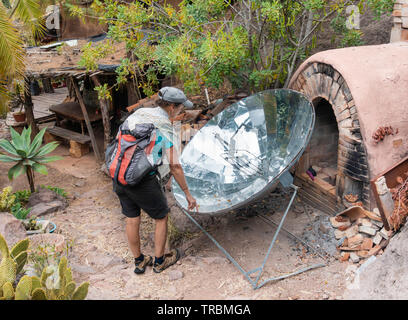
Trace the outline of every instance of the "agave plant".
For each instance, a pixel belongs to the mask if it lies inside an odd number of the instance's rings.
[[[35,192],[34,171],[47,175],[48,171],[44,164],[54,161],[62,159],[60,156],[45,156],[51,152],[59,145],[58,142],[52,142],[41,147],[43,138],[46,128],[43,128],[31,142],[31,125],[28,129],[24,128],[21,135],[11,128],[11,141],[4,139],[0,139],[0,148],[4,149],[10,155],[0,154],[0,161],[5,162],[17,162],[8,172],[8,177],[11,181],[23,173],[26,173],[31,192]]]

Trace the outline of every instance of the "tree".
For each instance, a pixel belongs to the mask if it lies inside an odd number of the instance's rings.
[[[39,0],[0,0],[0,90],[0,115],[3,115],[7,110],[7,104],[9,97],[9,85],[15,79],[19,79],[23,78],[25,69],[24,58],[24,42],[21,33],[22,29],[28,30],[32,33],[41,33],[43,29],[40,18],[43,12],[40,9]],[[22,24],[19,28],[17,24]]]
[[[125,83],[129,77],[148,95],[154,93],[152,89],[158,82],[157,74],[174,75],[184,83],[184,89],[191,92],[197,92],[202,84],[209,87],[219,87],[226,79],[235,87],[248,87],[253,91],[287,86],[291,76],[298,64],[308,56],[324,23],[333,21],[344,26],[347,16],[345,12],[350,5],[357,5],[361,11],[368,6],[374,10],[378,16],[385,12],[391,12],[394,0],[301,0],[182,0],[177,8],[163,1],[135,1],[95,0],[87,13],[74,5],[67,3],[72,15],[83,17],[87,15],[99,16],[101,22],[108,24],[108,40],[98,45],[89,44],[84,48],[80,64],[90,70],[96,69],[98,59],[106,57],[113,52],[117,42],[125,42],[129,53],[129,59],[124,59],[117,71],[117,86]],[[361,44],[359,31],[348,28],[339,28],[343,41],[343,46]],[[108,88],[97,88],[100,94],[106,94]]]

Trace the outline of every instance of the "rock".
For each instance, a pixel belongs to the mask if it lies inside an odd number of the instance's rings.
[[[5,239],[10,249],[15,243],[27,237],[25,228],[21,220],[17,219],[11,214],[4,212],[0,214],[0,233]]]
[[[375,221],[376,220],[371,220],[371,221],[375,227],[379,228],[380,230],[383,226],[383,222]]]
[[[363,242],[364,238],[361,234],[356,234],[356,235],[352,237],[347,239],[348,241],[348,247],[352,248],[356,248],[358,246]]]
[[[360,258],[355,252],[351,252],[350,255],[350,261],[354,263],[358,263],[360,259]]]
[[[385,228],[382,228],[380,232],[381,236],[386,240],[390,239],[388,238],[391,237],[393,233],[390,229],[388,232]]]
[[[85,184],[85,180],[83,179],[81,179],[73,184],[77,187],[83,187]]]
[[[373,237],[373,242],[375,245],[379,245],[381,241],[383,238],[380,233],[381,232],[377,232],[374,238]]]
[[[373,240],[370,238],[365,238],[362,243],[361,246],[361,250],[370,250],[373,246]]]
[[[65,207],[61,205],[61,202],[57,201],[52,201],[54,202],[46,203],[40,203],[31,208],[31,210],[27,217],[30,217],[34,216],[38,217],[64,209]]]
[[[359,230],[359,229],[358,225],[353,225],[353,226],[349,228],[345,231],[345,235],[347,238],[351,238],[356,235],[358,234]]]
[[[376,229],[366,226],[362,225],[363,226],[359,226],[358,231],[359,229],[359,232],[367,234],[371,236],[375,236],[376,232]]]
[[[45,188],[40,187],[37,192],[32,193],[26,206],[27,208],[31,208],[31,210],[27,217],[36,216],[41,216],[50,213],[56,212],[56,211],[65,209],[68,205],[67,200],[53,191]]]
[[[356,221],[357,225],[362,226],[360,225],[365,226],[372,227],[372,224],[368,218],[358,218]]]
[[[106,174],[106,175],[110,177],[110,175],[108,171],[105,163],[103,163],[100,169],[100,171],[101,171]]]
[[[169,280],[172,281],[178,280],[183,278],[184,277],[184,273],[181,271],[176,269],[174,270],[169,270],[168,273]]]
[[[345,236],[343,237],[342,238],[338,240],[336,245],[339,247],[342,246],[347,238]]]
[[[350,252],[342,252],[341,254],[340,261],[344,262],[345,261],[349,260],[350,256]]]

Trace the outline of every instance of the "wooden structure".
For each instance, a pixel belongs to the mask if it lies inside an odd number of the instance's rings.
[[[90,143],[97,159],[102,162],[104,158],[104,151],[98,144],[95,135],[95,128],[91,125],[102,121],[103,129],[103,145],[105,149],[112,137],[111,123],[115,116],[120,115],[120,108],[124,108],[135,101],[111,101],[100,99],[89,101],[86,90],[81,91],[81,84],[86,82],[90,88],[88,92],[94,92],[92,87],[114,82],[115,69],[126,55],[125,47],[119,46],[114,56],[107,58],[96,72],[89,72],[78,66],[80,47],[85,44],[86,40],[78,40],[77,45],[72,47],[68,45],[63,47],[63,51],[45,47],[27,49],[26,66],[26,84],[29,88],[30,81],[41,80],[45,92],[53,91],[52,80],[65,81],[69,94],[68,101],[50,106],[49,111],[53,113],[56,121],[55,126],[47,129],[48,134],[68,140],[70,143],[73,156],[77,156],[88,152]],[[26,106],[27,124],[32,126],[37,133],[38,131],[33,114],[33,105],[29,90],[26,91]],[[81,133],[69,128],[62,128],[61,123],[64,119],[79,123],[81,127]],[[122,96],[134,97],[135,93],[130,93]]]

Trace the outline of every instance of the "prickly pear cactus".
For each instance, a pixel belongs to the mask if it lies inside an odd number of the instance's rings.
[[[16,277],[17,265],[13,259],[10,256],[9,250],[6,242],[3,236],[0,233],[0,250],[2,258],[2,259],[0,263],[0,287],[1,289],[6,282],[14,283]]]
[[[26,275],[22,277],[14,290],[13,285],[16,279],[16,274],[21,271],[27,260],[27,250],[29,246],[29,239],[19,241],[10,251],[5,240],[0,233],[0,251],[2,259],[0,263],[0,300],[12,299],[19,300],[84,300],[88,293],[89,283],[86,282],[77,287],[72,278],[72,273],[70,268],[68,268],[68,262],[66,257],[62,257],[58,266],[49,266],[44,269],[40,278],[34,276],[32,277]]]
[[[41,278],[41,285],[43,289],[43,292],[48,300],[84,300],[86,297],[88,292],[89,284],[88,282],[83,283],[82,285],[77,288],[75,283],[72,279],[72,274],[71,269],[67,267],[68,262],[66,257],[62,257],[58,266],[58,268],[54,268],[50,267],[44,269]],[[40,294],[39,292],[36,294]]]
[[[7,282],[3,285],[2,290],[2,298],[4,298],[4,300],[10,300],[14,298],[14,290],[13,285],[9,282]]]
[[[27,300],[31,299],[32,285],[32,281],[31,277],[27,276],[23,276],[19,282],[16,288],[15,295],[15,300]]]
[[[15,246],[11,249],[10,253],[10,257],[13,258],[17,265],[17,269],[16,274],[19,274],[22,270],[27,261],[28,255],[27,251],[29,246],[29,241],[28,239],[24,239],[15,244]]]

